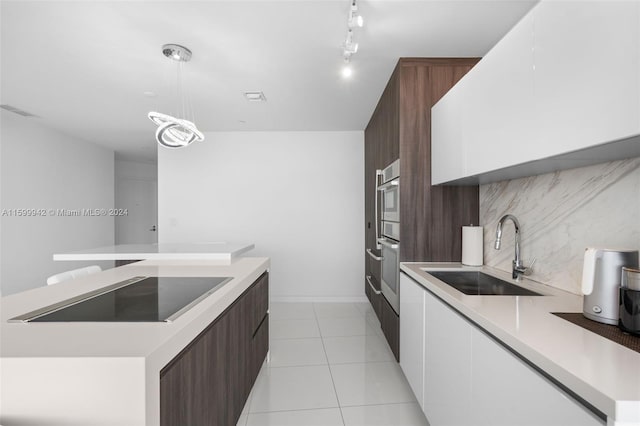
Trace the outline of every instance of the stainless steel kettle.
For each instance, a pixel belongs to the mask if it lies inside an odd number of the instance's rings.
[[[638,268],[639,252],[635,250],[621,250],[586,248],[584,256],[584,260],[582,281],[583,305],[583,315],[592,320],[607,324],[617,325],[619,318],[619,289],[621,285],[622,267]]]

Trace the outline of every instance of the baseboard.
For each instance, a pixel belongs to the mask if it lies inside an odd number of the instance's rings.
[[[350,296],[352,297],[344,296],[332,297],[310,296],[270,296],[270,302],[284,302],[288,303],[301,302],[329,303],[361,303],[368,302],[367,296]]]

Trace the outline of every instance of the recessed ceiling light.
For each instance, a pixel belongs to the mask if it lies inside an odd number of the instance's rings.
[[[147,91],[143,92],[143,94],[145,97],[157,97],[157,94],[155,92],[151,91]]]
[[[254,91],[256,92],[244,92],[244,94],[245,98],[249,101],[256,102],[262,102],[266,101],[266,98],[263,92],[259,91]]]
[[[341,73],[343,78],[347,79],[351,77],[353,73],[353,71],[350,65],[346,64],[342,69]]]

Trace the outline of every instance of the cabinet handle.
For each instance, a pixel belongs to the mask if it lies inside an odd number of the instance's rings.
[[[371,289],[376,295],[380,295],[381,293],[381,291],[380,290],[376,290],[373,285],[371,281],[371,276],[367,274],[366,279]]]
[[[383,257],[381,256],[377,256],[373,253],[371,249],[366,249],[366,251],[374,260],[378,261],[382,261],[383,259]]]
[[[376,178],[374,194],[375,203],[375,214],[374,212],[375,220],[374,218],[375,226],[375,234],[376,248],[378,249],[382,248],[378,242],[379,237],[379,230],[380,226],[378,218],[379,202],[378,187],[379,177],[383,175],[382,169],[376,169]]]

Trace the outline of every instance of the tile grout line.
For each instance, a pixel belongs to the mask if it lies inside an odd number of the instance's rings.
[[[313,306],[314,314],[316,318],[316,322],[318,323],[318,328],[320,332],[321,336],[321,341],[324,353],[327,360],[327,364],[329,371],[337,402],[340,413],[343,426],[346,426],[343,413],[342,408],[333,376],[331,367],[331,363],[329,361],[325,345],[319,325],[318,317],[315,308],[315,303]]]
[[[307,408],[289,409],[285,409],[269,411],[260,411],[252,413],[250,414],[262,414],[279,413],[300,412],[311,411],[332,410],[338,408],[339,410],[339,407],[320,407],[316,408]]]

